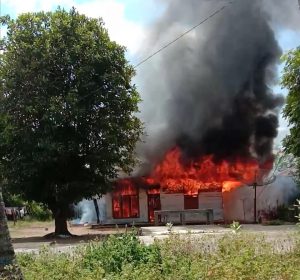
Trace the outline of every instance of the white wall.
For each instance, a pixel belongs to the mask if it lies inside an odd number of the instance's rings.
[[[160,195],[161,203],[161,209],[164,210],[184,210],[184,194],[180,193],[172,194],[161,193]]]
[[[199,205],[199,209],[214,209],[214,221],[224,221],[223,210],[223,201],[221,192],[203,192],[199,194],[198,199]],[[184,194],[180,193],[176,194],[169,194],[161,193],[161,210],[184,210]],[[186,222],[206,222],[206,213],[201,214],[197,213],[190,213],[186,215]],[[173,217],[170,213],[169,218],[174,222],[180,222],[177,213]]]
[[[285,176],[277,176],[275,181],[271,184],[267,186],[257,187],[257,211],[263,210],[267,210],[277,208],[277,205],[288,204],[290,199],[294,199],[298,191],[295,183],[291,177]],[[254,218],[254,191],[253,187],[246,186],[237,188],[229,192],[223,192],[224,206],[224,214],[227,221],[238,220],[240,221],[253,222]]]
[[[139,198],[140,216],[139,218],[119,219],[113,219],[112,214],[112,197],[110,193],[105,195],[106,207],[106,216],[105,223],[110,224],[122,224],[136,222],[138,223],[143,222],[148,222],[148,207],[147,192],[143,189],[139,189]],[[198,195],[199,203],[199,209],[214,209],[214,221],[221,221],[224,219],[223,214],[223,200],[221,192],[203,192]],[[174,194],[160,193],[161,205],[161,210],[184,210],[184,193],[178,193]],[[190,214],[186,216],[188,222],[206,221],[206,214],[201,215],[199,214]],[[180,222],[178,214],[174,214],[174,216],[170,215],[169,218],[174,223]]]
[[[223,203],[223,199],[222,192],[200,192],[198,197],[199,201],[199,209],[213,209],[214,217],[214,221],[222,221],[224,220]]]
[[[161,193],[160,195],[161,203],[161,210],[183,210],[184,208],[184,196],[182,193],[170,194],[165,193]],[[168,223],[166,222],[176,223],[180,223],[180,215],[175,213],[174,214],[170,213],[171,214],[168,214],[167,220],[163,220],[162,223]]]

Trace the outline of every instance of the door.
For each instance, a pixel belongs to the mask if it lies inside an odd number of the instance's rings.
[[[152,223],[154,222],[154,211],[159,210],[161,210],[160,195],[161,194],[148,194],[148,221]]]

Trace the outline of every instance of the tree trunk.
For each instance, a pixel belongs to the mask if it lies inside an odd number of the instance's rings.
[[[97,201],[97,199],[93,199],[95,209],[97,218],[97,224],[100,224],[100,218],[99,209]]]
[[[55,235],[70,235],[72,234],[68,231],[67,222],[67,210],[64,211],[64,208],[59,208],[52,212],[56,214],[54,215],[55,221]]]
[[[0,279],[12,279],[23,280],[23,277],[21,272],[19,268],[17,267],[15,255],[13,247],[11,241],[7,224],[7,220],[5,212],[5,208],[2,195],[2,191],[0,187]],[[5,270],[5,266],[6,266],[9,265],[13,266],[13,268],[9,270]]]

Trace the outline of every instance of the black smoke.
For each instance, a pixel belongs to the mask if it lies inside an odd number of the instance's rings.
[[[145,139],[145,143],[138,148],[138,152],[147,164],[159,161],[166,151],[176,145],[180,146],[186,159],[195,159],[202,155],[213,154],[216,160],[253,157],[263,162],[272,156],[273,141],[277,134],[279,112],[283,102],[282,96],[273,93],[271,87],[276,81],[276,66],[281,55],[281,51],[270,24],[273,19],[266,6],[271,8],[260,0],[237,0],[204,24],[161,53],[149,63],[140,67],[140,77],[144,80],[142,116],[146,125],[148,135]],[[159,20],[150,32],[150,38],[144,46],[145,54],[161,46],[200,21],[211,13],[224,5],[227,1],[215,0],[165,0],[166,8]]]

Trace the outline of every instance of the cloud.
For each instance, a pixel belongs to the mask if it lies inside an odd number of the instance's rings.
[[[121,3],[114,0],[106,0],[98,1],[96,0],[83,3],[75,6],[81,12],[89,16],[94,17],[102,17],[108,29],[111,39],[116,41],[121,44],[126,46],[131,56],[132,55],[137,52],[144,37],[144,31],[141,25],[129,20],[125,18],[125,5]]]
[[[125,14],[125,4],[115,0],[95,0],[78,3],[74,0],[50,0],[46,1],[34,0],[2,0],[3,7],[11,11],[12,14],[18,15],[27,12],[34,12],[43,10],[46,11],[52,10],[59,6],[69,10],[73,6],[81,13],[83,13],[90,17],[98,18],[102,17],[108,30],[111,39],[127,47],[129,57],[133,57],[138,50],[141,43],[144,38],[145,33],[142,25],[127,18]]]

